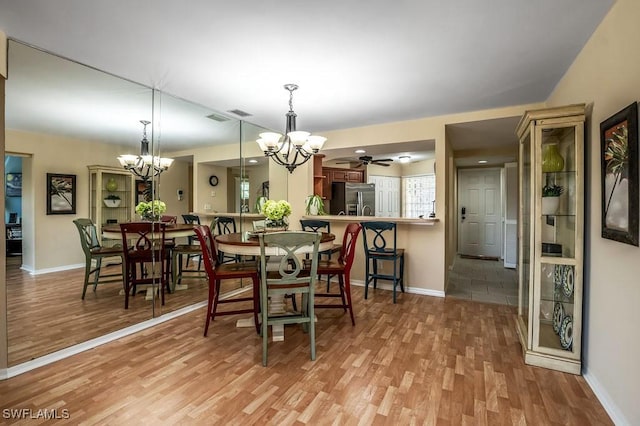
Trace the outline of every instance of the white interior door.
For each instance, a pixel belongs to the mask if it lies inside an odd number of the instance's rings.
[[[503,241],[502,235],[501,180],[500,169],[458,169],[458,253],[465,255],[501,258]]]

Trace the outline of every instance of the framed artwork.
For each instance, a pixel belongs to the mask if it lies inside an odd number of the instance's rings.
[[[139,202],[145,201],[146,202],[151,201],[152,199],[151,183],[140,180],[136,180],[135,183],[136,187],[135,196],[135,205],[137,206]]]
[[[76,175],[47,173],[47,215],[64,214],[76,214]]]
[[[601,179],[602,191],[602,237],[636,246],[639,245],[638,225],[639,219],[639,195],[638,186],[639,182],[638,165],[638,103],[634,102],[600,124],[602,167]]]
[[[7,173],[5,177],[5,196],[10,197],[21,197],[22,193],[22,173]]]

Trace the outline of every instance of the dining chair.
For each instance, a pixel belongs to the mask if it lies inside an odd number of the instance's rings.
[[[263,353],[262,360],[263,366],[267,366],[268,332],[269,325],[302,324],[304,330],[309,333],[311,360],[316,359],[315,337],[314,290],[316,281],[318,260],[318,250],[321,234],[308,232],[294,231],[282,231],[284,232],[259,233],[260,251],[260,268],[261,330],[263,345]],[[289,313],[271,313],[268,304],[269,298],[282,297],[287,294],[301,294],[302,301],[299,312]],[[299,258],[296,252],[304,248],[312,247],[309,268],[305,268],[304,261]],[[266,269],[268,260],[273,261],[273,256],[269,257],[275,251],[279,257],[275,268]]]
[[[202,269],[202,250],[198,238],[195,234],[187,237],[187,244],[176,244],[172,249],[171,260],[171,267],[172,275],[171,288],[172,292],[175,290],[176,286],[181,284],[183,278],[207,279],[206,272]],[[200,225],[200,220],[198,216],[186,214],[182,216],[186,224]],[[196,269],[186,269],[183,261],[185,254],[187,258],[186,267],[188,268],[190,259],[198,257],[198,263]]]
[[[307,219],[301,219],[300,221],[301,227],[303,231],[331,233],[330,222],[325,220]],[[334,253],[340,253],[342,248],[340,244],[333,244],[331,248],[327,250],[320,252],[320,260],[323,256],[327,258],[329,261]],[[331,291],[330,290],[331,277],[329,274],[327,277],[327,292]],[[307,254],[306,259],[310,258]]]
[[[124,250],[125,276],[125,309],[128,309],[129,296],[132,292],[135,296],[136,286],[144,284],[151,285],[159,284],[162,306],[165,302],[165,289],[168,285],[166,247],[164,243],[166,224],[161,222],[132,222],[120,224],[123,246],[128,248]],[[143,271],[151,263],[151,274],[142,274],[138,277],[136,267]],[[159,274],[155,273],[154,266],[158,266]]]
[[[205,225],[200,225],[195,228],[195,232],[200,244],[206,272],[209,282],[208,304],[204,332],[204,336],[207,336],[209,325],[217,316],[245,313],[253,313],[256,332],[260,332],[258,315],[259,313],[259,294],[260,290],[259,277],[259,272],[255,263],[239,263],[223,264],[219,263],[213,238],[210,228]],[[251,297],[238,297],[219,300],[221,281],[225,279],[240,279],[243,278],[251,278],[253,286]],[[253,301],[253,306],[249,309],[238,309],[227,311],[217,312],[218,304],[225,304],[242,302]]]
[[[82,298],[84,300],[90,277],[94,273],[93,282],[93,291],[96,292],[98,284],[113,283],[118,282],[124,284],[124,272],[123,251],[122,246],[118,245],[113,247],[102,247],[97,236],[97,232],[96,227],[92,220],[87,218],[81,218],[72,220],[78,230],[82,249],[85,256],[85,272]],[[119,257],[121,271],[117,273],[101,274],[103,266],[101,261],[107,257]],[[92,266],[95,260],[95,267]]]
[[[343,304],[322,304],[316,303],[314,308],[343,308],[345,312],[349,309],[352,325],[355,326],[355,321],[353,309],[351,293],[350,272],[355,258],[356,244],[358,237],[362,227],[359,223],[349,223],[346,227],[343,237],[340,254],[338,259],[318,259],[317,275],[338,275],[340,293],[316,293],[314,298],[333,298],[340,297]],[[304,261],[308,264],[308,260]]]
[[[222,216],[216,216],[216,227],[218,235],[228,234],[237,232],[236,223],[234,217]],[[219,260],[220,263],[233,262],[239,262],[241,257],[234,255],[228,255],[222,252],[218,252]]]
[[[367,299],[369,283],[373,280],[373,287],[376,288],[378,279],[389,280],[393,282],[393,303],[396,303],[396,287],[400,286],[401,291],[404,293],[403,277],[404,269],[404,249],[397,247],[397,224],[394,222],[380,222],[372,221],[370,222],[362,222],[365,259],[366,263],[365,270],[365,299]],[[392,270],[393,274],[385,274],[378,270],[379,262],[393,262]]]

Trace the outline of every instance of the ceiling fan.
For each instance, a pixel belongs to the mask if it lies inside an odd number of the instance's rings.
[[[353,167],[357,167],[366,166],[370,164],[388,167],[390,164],[386,163],[394,160],[390,158],[380,159],[374,159],[370,156],[361,156],[356,160],[352,159],[348,159],[348,161],[340,162],[335,163],[338,164],[350,164],[355,162],[359,163]]]

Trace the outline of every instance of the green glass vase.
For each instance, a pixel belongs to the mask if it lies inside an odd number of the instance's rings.
[[[109,178],[105,186],[108,191],[112,192],[117,190],[118,189],[118,185],[114,178]]]
[[[564,160],[559,151],[557,144],[551,144],[544,146],[542,160],[542,171],[545,173],[562,171],[564,167]]]

